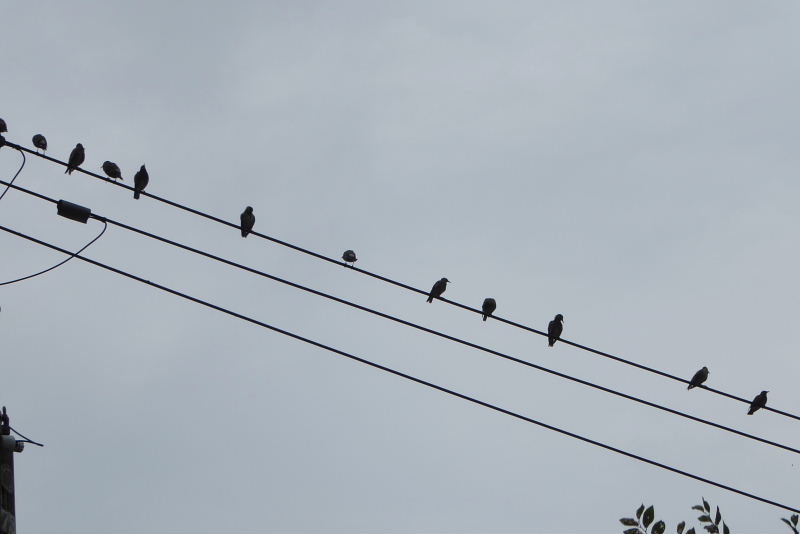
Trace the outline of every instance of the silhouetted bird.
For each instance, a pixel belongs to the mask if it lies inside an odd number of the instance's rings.
[[[247,206],[240,216],[241,227],[241,235],[244,239],[251,232],[255,223],[255,218],[253,212],[253,207]]]
[[[7,132],[7,126],[5,121],[1,118],[0,119],[0,133],[4,133]]]
[[[37,149],[41,149],[44,152],[47,148],[47,141],[45,137],[41,134],[35,134],[32,139],[32,143]]]
[[[69,156],[67,168],[65,172],[66,174],[70,174],[84,162],[85,156],[84,148],[82,144],[78,143],[72,151]]]
[[[748,413],[748,415],[752,415],[756,411],[761,408],[765,407],[767,402],[767,395],[768,391],[763,391],[755,397],[751,403]]]
[[[110,161],[105,161],[102,165],[103,170],[109,178],[115,179],[122,179],[121,175],[121,171],[117,164]]]
[[[139,171],[137,171],[134,177],[134,199],[138,199],[140,196],[140,192],[144,190],[148,184],[149,180],[149,176],[144,164],[142,165]]]
[[[689,385],[687,389],[691,389],[699,386],[703,384],[707,379],[709,375],[709,371],[707,367],[704,367],[698,371],[697,371],[691,380]]]
[[[549,346],[552,347],[559,338],[563,331],[563,321],[564,319],[562,314],[557,314],[554,319],[554,320],[549,323],[548,328],[548,338]]]
[[[488,317],[495,311],[497,305],[495,299],[491,298],[486,298],[483,303],[482,307],[483,315],[483,321],[486,321]]]
[[[441,296],[445,292],[447,283],[451,282],[446,278],[442,278],[435,283],[432,288],[429,294],[427,301],[428,303],[432,303],[433,299]]]
[[[347,250],[343,253],[342,258],[345,263],[350,263],[354,264],[357,260],[356,253],[352,250]]]

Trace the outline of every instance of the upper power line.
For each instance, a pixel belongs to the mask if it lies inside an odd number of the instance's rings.
[[[213,260],[289,286],[372,314],[462,345],[467,346],[510,361],[620,397],[725,431],[795,453],[800,454],[800,449],[766,439],[677,410],[582,379],[568,375],[481,345],[447,334],[335,296],[230,260],[109,218],[93,214],[88,209],[83,208],[88,217],[94,218],[106,224],[110,224]],[[16,185],[10,186],[16,190],[58,205],[65,203]],[[80,253],[85,247],[71,256],[71,258]],[[0,184],[6,183],[0,179]]]
[[[345,263],[336,259],[256,231],[251,231],[250,234],[327,262],[338,265],[346,265],[355,272],[368,276],[422,295],[428,295],[429,292],[398,281]],[[155,200],[232,228],[240,229],[239,225],[171,200],[141,190],[139,186],[131,187],[77,166],[76,171],[111,184],[133,191]],[[559,337],[559,341],[590,353],[610,359],[684,384],[690,384],[690,380],[584,345]],[[11,142],[4,140],[5,145],[23,152],[29,153],[68,168],[68,163]],[[546,337],[548,333],[526,325],[492,314],[492,318],[508,325]],[[752,400],[704,385],[702,389],[750,405]],[[443,297],[439,297],[443,302],[474,313],[484,315],[482,310]],[[800,416],[792,413],[765,405],[764,410],[800,421]]]
[[[272,325],[146,279],[92,259],[78,255],[74,256],[80,260],[128,278],[236,318],[309,344],[358,362],[450,395],[510,416],[515,418],[619,454],[716,487],[751,499],[796,513],[800,513],[800,509],[769,499],[754,494],[636,454],[526,416],[518,413],[402,372]],[[20,237],[40,245],[70,255],[74,255],[70,251],[6,227],[0,225],[0,230]]]

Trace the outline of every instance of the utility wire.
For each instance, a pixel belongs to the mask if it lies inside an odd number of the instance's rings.
[[[0,286],[9,285],[18,282],[30,279],[48,272],[55,269],[69,261],[85,250],[99,239],[105,232],[108,226],[106,222],[101,220],[103,223],[103,227],[100,233],[75,253],[62,261],[48,268],[33,274],[12,280],[3,282],[0,282]]]
[[[331,263],[349,268],[355,271],[393,285],[427,296],[428,292],[389,278],[345,263],[327,256],[255,231],[251,231],[251,235],[267,240]],[[560,342],[577,348],[685,384],[689,384],[690,380],[605,352],[559,337]],[[239,225],[170,200],[142,191],[142,195],[224,225],[238,229]],[[547,337],[547,333],[523,324],[492,314],[491,318],[506,324],[543,336]],[[16,144],[6,141],[6,145],[21,151],[24,151],[63,166],[67,163]],[[132,187],[78,167],[76,171],[117,186],[133,191]],[[727,392],[703,385],[702,388],[711,392],[740,402],[749,405],[751,400]],[[481,310],[438,296],[439,300],[471,312],[483,315]],[[789,412],[767,406],[762,409],[800,421],[800,416]],[[0,179],[0,183],[6,183]]]
[[[434,335],[550,374],[642,404],[710,426],[779,448],[800,454],[800,449],[769,440],[661,405],[585,380],[550,369],[516,357],[444,333],[326,293],[279,277],[175,241],[163,237],[112,219],[92,214],[92,217],[107,223],[190,252],[213,260],[325,298]],[[52,203],[58,202],[54,199],[14,185],[16,189]]]
[[[586,437],[534,419],[444,387],[396,370],[322,343],[271,325],[223,307],[151,281],[84,256],[76,255],[78,259],[112,272],[231,316],[348,358],[352,360],[448,394],[453,396],[530,423],[637,460],[660,468],[749,498],[764,503],[796,513],[800,513],[800,509],[771,500],[697,475]],[[1,230],[54,250],[67,254],[73,254],[69,251],[1,225]]]
[[[9,425],[10,430],[23,439],[19,441],[32,444],[40,447],[44,447],[44,444],[34,441],[28,438],[19,432]]]
[[[26,163],[26,157],[24,151],[20,149],[19,152],[22,157],[22,163],[20,167],[14,175],[10,183],[8,183],[5,189],[0,196],[0,200],[4,199],[3,198],[11,187],[11,186],[18,176],[24,167]]]

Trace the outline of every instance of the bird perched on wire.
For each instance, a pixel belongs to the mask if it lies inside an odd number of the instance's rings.
[[[5,121],[1,118],[0,119],[0,133],[4,133],[7,132],[7,126]]]
[[[427,302],[431,304],[434,298],[438,298],[445,292],[447,285],[450,281],[446,278],[442,278],[433,285],[428,297]]]
[[[554,346],[555,342],[559,339],[563,331],[563,321],[564,319],[562,314],[557,314],[553,320],[549,322],[548,327],[548,341],[550,347]]]
[[[483,317],[483,321],[487,320],[488,316],[492,315],[496,308],[496,302],[494,298],[486,298],[483,302],[482,307]]]
[[[240,216],[241,227],[241,235],[244,239],[251,232],[255,223],[255,218],[253,212],[253,207],[247,206]]]
[[[145,189],[148,184],[149,180],[149,176],[144,164],[136,173],[134,177],[134,199],[139,199],[141,192]]]
[[[695,373],[691,380],[689,385],[687,389],[691,389],[699,386],[703,384],[707,379],[709,375],[709,371],[707,367],[704,367]]]
[[[765,407],[767,402],[767,395],[768,391],[763,391],[755,397],[751,403],[748,413],[748,415],[751,415],[759,409]]]
[[[45,137],[41,134],[35,134],[32,139],[32,143],[37,149],[41,149],[44,152],[47,148],[47,141]]]
[[[83,145],[79,142],[71,152],[68,161],[67,168],[65,172],[66,174],[70,174],[82,164],[85,158],[85,154]]]
[[[102,169],[108,177],[114,179],[114,180],[118,179],[123,180],[121,175],[121,171],[118,165],[110,161],[105,161],[102,165]]]
[[[351,263],[349,264],[354,264],[357,260],[357,256],[353,250],[347,250],[343,253],[342,258],[345,263],[346,264]]]

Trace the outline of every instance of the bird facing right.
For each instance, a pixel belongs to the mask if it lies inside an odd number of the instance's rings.
[[[695,374],[691,380],[689,385],[687,389],[691,389],[699,386],[703,384],[707,379],[709,375],[709,369],[705,366],[695,373]]]
[[[65,172],[66,174],[70,174],[82,164],[85,158],[85,154],[83,145],[79,142],[70,154],[68,161],[67,168]]]
[[[553,320],[549,322],[548,327],[548,342],[550,347],[554,346],[555,342],[559,339],[563,331],[563,322],[564,318],[562,314],[557,314]]]
[[[240,216],[241,230],[241,235],[244,239],[251,232],[255,223],[255,219],[252,206],[247,206]]]
[[[134,177],[134,199],[140,199],[140,194],[145,188],[149,182],[149,175],[144,165],[142,165],[139,171],[137,171]]]
[[[38,149],[40,149],[44,152],[47,148],[47,141],[45,137],[41,134],[35,134],[32,138],[32,142],[34,146]]]
[[[118,179],[122,179],[121,171],[118,165],[110,161],[105,161],[102,165],[102,169],[108,177],[114,179],[114,180]]]
[[[347,250],[343,253],[342,258],[345,263],[346,264],[351,263],[349,264],[354,264],[357,260],[357,256],[353,250]]]
[[[483,303],[482,306],[483,317],[483,321],[486,321],[488,317],[495,311],[497,305],[494,298],[486,298]]]
[[[429,294],[427,301],[428,303],[432,303],[434,298],[438,298],[445,292],[447,285],[450,281],[446,278],[440,278],[433,286]]]
[[[767,395],[768,391],[763,391],[755,397],[751,403],[748,413],[748,415],[752,415],[756,411],[761,408],[765,407],[767,402]]]

